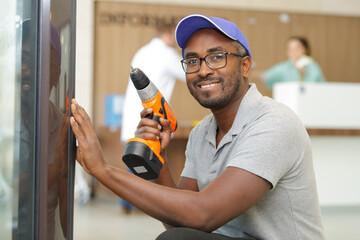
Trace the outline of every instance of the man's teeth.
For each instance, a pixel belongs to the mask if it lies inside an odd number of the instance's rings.
[[[202,85],[201,88],[206,88],[214,86],[218,84],[219,83],[211,83],[213,84],[206,85]]]

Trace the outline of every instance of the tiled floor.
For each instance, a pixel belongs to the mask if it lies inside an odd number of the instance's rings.
[[[74,220],[74,240],[152,240],[165,229],[160,222],[144,214],[133,214],[127,215],[122,213],[117,198],[106,196],[98,196],[84,206],[75,205]],[[328,207],[322,209],[323,219],[327,240],[360,240],[360,206],[355,207],[344,207],[338,208]]]
[[[155,237],[165,230],[162,223],[142,213],[138,213],[126,215],[122,212],[117,199],[112,197],[97,196],[84,206],[75,205],[74,216],[74,240],[151,240],[157,238]]]

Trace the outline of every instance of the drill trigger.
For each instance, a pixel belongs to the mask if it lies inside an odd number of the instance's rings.
[[[162,97],[161,100],[161,104],[162,108],[161,108],[163,112],[164,116],[164,119],[168,120],[166,119],[168,119],[167,114],[165,107],[165,105],[166,101],[164,97]]]
[[[146,115],[145,118],[152,119],[153,117],[153,113],[150,113]]]

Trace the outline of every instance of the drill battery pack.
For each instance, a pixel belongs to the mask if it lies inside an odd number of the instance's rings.
[[[163,165],[162,158],[157,156],[151,148],[146,144],[142,141],[129,141],[125,146],[123,157],[122,156],[123,161],[134,174],[138,176],[147,180],[154,179],[158,177],[161,169]]]

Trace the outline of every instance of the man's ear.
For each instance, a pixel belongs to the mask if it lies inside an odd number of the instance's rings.
[[[242,59],[241,64],[242,70],[242,74],[244,78],[249,78],[251,66],[252,65],[252,61],[250,57],[248,56],[246,56]]]

